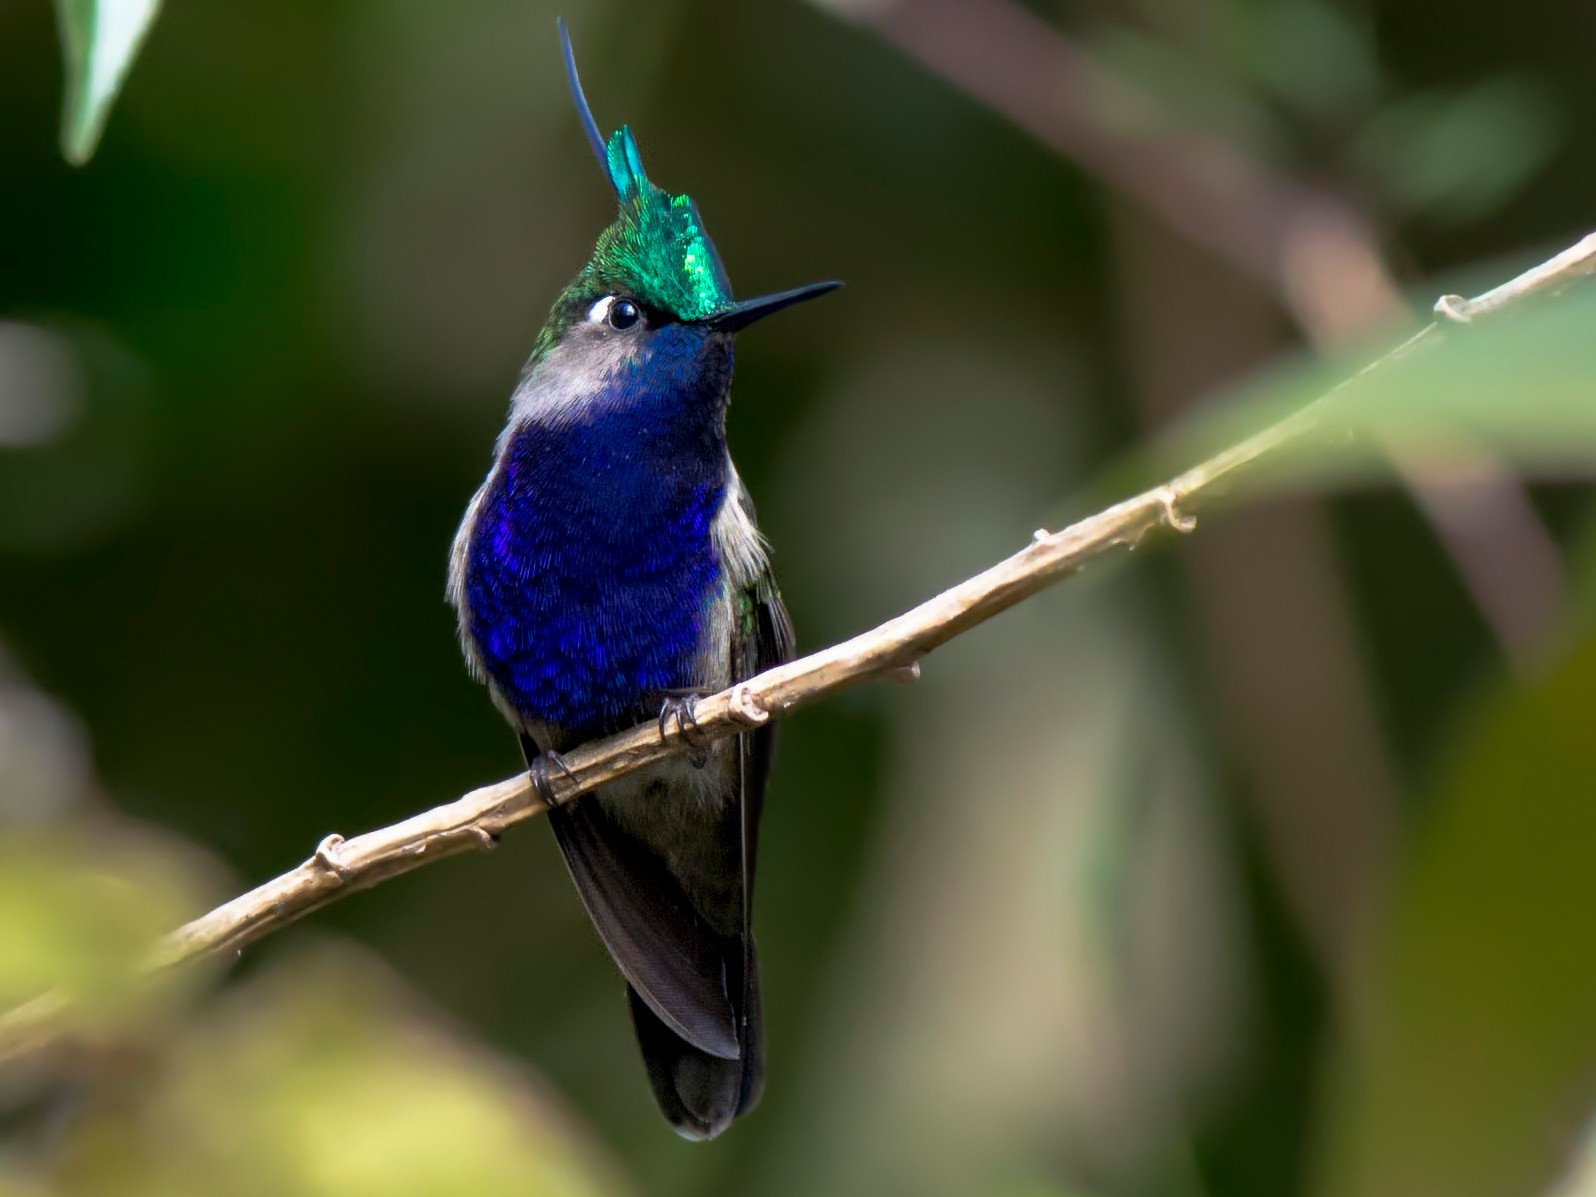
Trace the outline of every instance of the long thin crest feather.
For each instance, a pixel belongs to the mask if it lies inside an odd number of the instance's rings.
[[[568,27],[562,16],[557,22],[569,90],[585,135],[595,156],[607,178],[616,189],[619,198],[622,194],[611,168],[610,158],[607,147],[581,86]]]
[[[598,238],[588,266],[574,285],[586,291],[627,291],[685,321],[699,321],[732,311],[732,292],[722,264],[690,196],[669,194],[649,180],[636,139],[628,126],[621,125],[609,139],[603,138],[581,87],[568,27],[562,18],[557,23],[570,92],[586,136],[620,203],[617,218]]]

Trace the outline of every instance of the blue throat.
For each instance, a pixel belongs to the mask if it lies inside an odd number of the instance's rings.
[[[654,356],[615,393],[596,396],[580,412],[549,423],[527,422],[511,433],[477,518],[470,543],[466,582],[471,634],[491,679],[520,714],[576,735],[594,735],[631,725],[666,691],[697,685],[700,652],[723,577],[710,530],[728,486],[723,414],[731,361],[696,362],[700,345]]]

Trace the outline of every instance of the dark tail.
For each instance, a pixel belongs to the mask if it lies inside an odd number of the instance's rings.
[[[596,797],[550,810],[548,820],[590,920],[628,983],[629,1006],[651,1086],[664,1116],[683,1138],[712,1139],[757,1103],[763,1087],[763,1041],[756,959],[750,922],[754,837],[759,795],[746,776],[746,757],[739,737],[737,802],[722,809],[719,820],[705,819],[695,833],[734,851],[742,882],[735,906],[712,923],[694,904],[658,848],[632,834]],[[523,750],[531,762],[538,747],[523,736]],[[720,933],[730,927],[741,927],[737,934]]]
[[[687,1042],[661,1020],[635,990],[628,986],[628,1001],[640,1049],[655,1098],[665,1118],[682,1137],[693,1140],[714,1139],[736,1118],[754,1108],[763,1090],[763,1042],[756,962],[750,942],[746,958],[735,940],[727,943],[728,974],[735,968],[744,977],[728,976],[728,990],[740,996],[737,1013],[739,1058],[727,1059],[709,1054]]]

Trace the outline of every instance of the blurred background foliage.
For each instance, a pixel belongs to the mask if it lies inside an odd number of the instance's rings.
[[[771,1037],[769,1090],[760,1111],[708,1148],[675,1141],[651,1108],[615,979],[540,828],[341,903],[221,967],[132,992],[114,981],[152,934],[303,857],[324,833],[368,829],[515,770],[516,746],[461,667],[441,595],[444,554],[538,325],[610,210],[562,90],[551,3],[253,0],[163,10],[85,169],[118,64],[92,60],[96,0],[61,0],[68,69],[44,0],[9,0],[0,25],[0,1006],[55,988],[78,997],[62,1042],[0,1063],[0,1194],[835,1194],[1408,1197],[1596,1191],[1583,1138],[1596,1096],[1596,959],[1583,945],[1595,903],[1595,536],[1589,522],[1596,300],[1588,294],[1456,338],[1357,391],[1337,423],[1358,431],[1282,460],[1185,543],[1088,574],[937,652],[917,687],[862,689],[791,719],[767,815],[759,917]],[[657,178],[695,195],[743,292],[840,275],[851,287],[744,340],[731,425],[806,649],[868,627],[1105,498],[1298,405],[1402,334],[1405,311],[1380,296],[1488,286],[1596,225],[1596,182],[1577,132],[1596,121],[1595,9],[1546,0],[1499,7],[1368,0],[845,0],[588,3],[567,11],[601,124],[634,123]],[[154,3],[114,4],[126,48]]]

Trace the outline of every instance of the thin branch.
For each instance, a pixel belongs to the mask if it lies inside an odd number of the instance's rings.
[[[711,739],[727,737],[865,681],[917,678],[920,657],[1077,571],[1115,548],[1134,548],[1155,529],[1194,530],[1193,509],[1217,495],[1236,474],[1316,428],[1330,401],[1363,378],[1436,340],[1443,325],[1478,322],[1533,294],[1560,288],[1596,272],[1596,234],[1574,248],[1472,301],[1448,296],[1436,305],[1444,320],[1429,326],[1294,414],[1168,481],[1056,532],[1037,531],[1028,547],[911,610],[848,641],[775,668],[697,703],[698,732]],[[523,774],[479,789],[398,823],[348,840],[329,835],[306,862],[175,930],[157,944],[146,964],[153,973],[202,957],[235,951],[347,895],[461,852],[491,848],[504,831],[547,810]],[[558,804],[689,749],[678,727],[664,731],[653,721],[566,753],[568,772],[551,778]],[[40,1042],[42,1025],[65,1007],[60,995],[47,995],[0,1018],[0,1056]]]
[[[1471,300],[1457,295],[1443,296],[1435,305],[1436,313],[1458,323],[1468,323],[1541,293],[1557,294],[1576,282],[1596,274],[1596,233],[1592,233],[1561,253]]]

